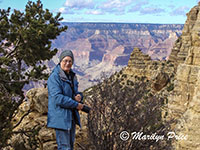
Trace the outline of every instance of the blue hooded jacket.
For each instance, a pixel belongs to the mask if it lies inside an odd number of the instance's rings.
[[[61,68],[59,63],[54,69],[49,77],[47,82],[48,88],[48,110],[47,127],[61,129],[65,130],[69,130],[71,129],[73,116],[72,111],[73,109],[75,112],[76,124],[78,124],[81,128],[80,120],[80,116],[78,110],[75,108],[78,106],[78,102],[72,99],[72,97],[80,93],[83,99],[83,97],[82,93],[78,92],[78,82],[74,72],[74,77],[73,82],[74,86],[74,95],[73,94],[70,84],[71,84],[71,82],[67,77],[62,69]]]

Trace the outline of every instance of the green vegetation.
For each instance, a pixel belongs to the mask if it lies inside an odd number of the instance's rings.
[[[31,81],[36,81],[48,78],[48,74],[44,73],[46,67],[43,62],[50,59],[57,53],[57,49],[51,49],[52,40],[56,38],[59,34],[67,29],[67,26],[61,26],[60,22],[62,19],[59,12],[55,17],[48,9],[44,10],[42,4],[40,0],[36,2],[28,1],[24,13],[18,10],[14,10],[12,14],[10,13],[11,7],[6,10],[2,9],[0,11],[0,75],[0,91],[1,89],[0,98],[0,148],[7,146],[8,139],[12,136],[14,127],[11,122],[13,117],[16,115],[19,105],[23,102],[24,94],[22,90],[25,84],[27,84]],[[26,133],[25,131],[20,133]]]

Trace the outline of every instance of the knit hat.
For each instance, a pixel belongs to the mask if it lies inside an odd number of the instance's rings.
[[[64,57],[68,56],[72,58],[72,64],[74,62],[74,58],[73,54],[71,50],[65,50],[63,51],[62,51],[59,58],[60,62],[62,61]]]

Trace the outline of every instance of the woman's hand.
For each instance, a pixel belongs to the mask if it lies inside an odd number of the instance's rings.
[[[78,93],[75,97],[75,99],[77,102],[81,102],[81,95],[79,94]]]
[[[78,103],[78,106],[76,108],[79,110],[83,109],[84,105],[85,104]]]

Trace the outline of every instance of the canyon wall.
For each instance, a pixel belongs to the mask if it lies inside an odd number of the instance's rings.
[[[156,60],[166,60],[169,56],[174,43],[179,36],[181,35],[182,31],[183,25],[175,24],[147,24],[115,23],[62,23],[68,26],[68,30],[60,35],[57,39],[53,41],[53,47],[59,48],[59,51],[52,61],[48,62],[49,72],[58,62],[58,57],[61,51],[67,49],[71,49],[75,56],[75,60],[74,69],[78,76],[81,91],[99,82],[101,76],[109,76],[115,72],[120,70],[127,65],[132,51],[136,47],[142,50],[142,52],[149,55],[151,59]]]
[[[182,34],[175,44],[172,50],[172,53],[168,59],[175,63],[177,68],[176,77],[174,84],[174,89],[173,93],[169,96],[169,117],[175,119],[176,121],[172,126],[172,130],[175,130],[177,134],[187,136],[187,140],[178,140],[174,142],[174,148],[180,150],[200,150],[200,143],[199,139],[200,131],[200,124],[199,126],[200,118],[200,12],[200,5],[198,5],[191,9],[191,10],[187,15],[187,19],[184,26]]]

